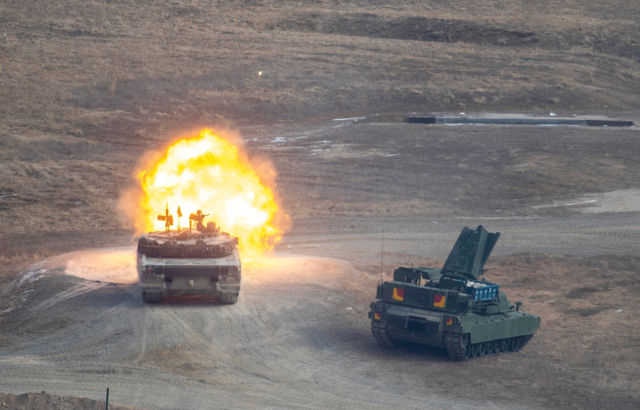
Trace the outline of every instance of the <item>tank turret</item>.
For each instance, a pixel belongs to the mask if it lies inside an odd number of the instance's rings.
[[[191,214],[189,228],[172,230],[173,218],[166,209],[165,214],[157,218],[165,223],[166,230],[146,233],[137,238],[137,269],[144,303],[159,303],[165,295],[194,295],[216,297],[223,303],[236,303],[240,289],[241,275],[241,263],[237,247],[239,239],[219,230],[214,222],[208,222],[205,227],[203,220],[207,215],[198,210],[196,214]],[[196,230],[192,230],[192,221],[197,221]],[[178,218],[183,215],[178,207]]]

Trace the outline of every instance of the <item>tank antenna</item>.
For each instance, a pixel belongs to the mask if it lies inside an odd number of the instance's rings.
[[[169,219],[169,215],[168,202],[166,204],[165,217],[166,215],[165,222],[165,227],[168,232],[170,229]]]
[[[380,275],[380,282],[382,282],[383,263],[384,251],[384,227],[382,232],[381,249],[381,256]]]
[[[161,221],[165,221],[165,228],[168,232],[170,230],[170,226],[173,225],[173,216],[169,214],[168,205],[168,201],[167,203],[165,213],[165,215],[158,215],[158,216],[157,220]]]

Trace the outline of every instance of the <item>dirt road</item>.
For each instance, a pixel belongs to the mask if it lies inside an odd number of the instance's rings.
[[[41,298],[48,290],[52,295],[42,302],[28,303],[15,313],[26,343],[3,350],[1,388],[6,391],[37,389],[52,392],[63,391],[80,396],[93,396],[105,386],[111,386],[113,401],[136,404],[146,408],[330,408],[338,406],[366,408],[387,408],[399,402],[410,408],[422,408],[426,402],[435,407],[476,408],[472,401],[455,401],[443,394],[436,394],[420,375],[420,366],[415,366],[411,373],[417,377],[407,384],[407,374],[394,371],[400,363],[407,363],[413,355],[426,366],[442,366],[448,361],[443,352],[390,355],[380,350],[368,333],[361,290],[375,286],[375,279],[339,261],[315,258],[280,257],[246,269],[241,301],[231,307],[196,301],[175,299],[156,307],[142,304],[135,285],[99,283],[60,276],[47,276],[37,281],[34,292]],[[55,262],[47,270],[56,272]],[[50,292],[54,287],[67,290]]]

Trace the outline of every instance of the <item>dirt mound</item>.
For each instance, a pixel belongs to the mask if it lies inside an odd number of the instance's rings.
[[[105,408],[105,402],[86,398],[80,398],[69,396],[63,396],[53,395],[43,392],[41,393],[26,393],[18,395],[0,393],[0,401],[2,408],[20,410],[101,410]],[[108,405],[110,410],[134,410],[138,408]]]

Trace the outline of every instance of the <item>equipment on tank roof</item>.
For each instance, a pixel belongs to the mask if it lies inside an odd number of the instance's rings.
[[[157,220],[161,221],[165,221],[165,228],[168,232],[173,224],[173,216],[169,214],[168,204],[167,202],[165,213],[165,215],[158,215],[158,216]]]

